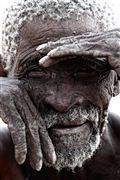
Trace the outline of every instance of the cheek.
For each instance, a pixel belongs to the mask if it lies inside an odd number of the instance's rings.
[[[107,78],[99,82],[90,83],[86,84],[79,84],[78,93],[83,97],[84,101],[87,101],[95,105],[96,106],[98,106],[102,108],[104,107],[107,108],[109,104],[109,102],[111,98],[113,95],[114,86],[114,82],[111,77],[107,77]]]
[[[99,91],[100,97],[104,105],[104,106],[109,105],[109,103],[112,97],[113,97],[114,91],[114,80],[112,76],[110,74],[107,78],[102,81],[99,85]]]

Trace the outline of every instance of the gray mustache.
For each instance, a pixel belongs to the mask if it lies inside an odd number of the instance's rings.
[[[57,112],[52,109],[50,109],[50,108],[45,111],[41,112],[41,116],[44,122],[46,127],[49,128],[53,126],[54,126],[58,125],[56,126],[69,125],[79,125],[83,124],[87,121],[89,121],[94,124],[98,125],[99,118],[99,114],[100,110],[98,108],[91,105],[91,106],[84,107],[80,106],[77,106],[73,107],[68,111],[63,113]]]

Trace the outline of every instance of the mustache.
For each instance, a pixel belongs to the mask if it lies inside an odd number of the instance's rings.
[[[45,124],[46,128],[50,128],[54,126],[72,126],[81,125],[88,121],[94,125],[94,126],[98,127],[99,120],[100,110],[99,108],[93,105],[85,106],[79,106],[75,105],[75,106],[69,109],[69,111],[63,113],[56,111],[49,107],[43,107],[45,108],[41,111],[40,112],[41,117]]]

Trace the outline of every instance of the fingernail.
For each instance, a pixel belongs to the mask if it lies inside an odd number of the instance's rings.
[[[35,170],[40,171],[42,167],[42,163],[43,165],[42,160],[40,160],[40,161],[36,163],[35,168]]]
[[[44,63],[44,59],[43,58],[39,60],[39,65],[43,65]]]
[[[15,156],[15,158],[18,164],[23,164],[25,162],[26,156],[26,152],[22,152],[24,153],[19,153],[18,155],[18,152]]]
[[[43,57],[43,58],[39,60],[39,65],[43,67],[47,67],[47,61],[48,57],[44,56],[46,57]]]
[[[46,44],[43,44],[39,46],[36,48],[36,51],[40,51],[40,50],[45,48]]]
[[[55,151],[53,151],[52,156],[52,164],[55,164],[57,159]]]

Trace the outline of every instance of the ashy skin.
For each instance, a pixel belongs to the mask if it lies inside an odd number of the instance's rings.
[[[46,56],[51,49],[55,50],[56,47],[52,48],[45,53],[41,53],[41,49],[39,45],[41,45],[50,41],[57,41],[62,37],[66,37],[76,35],[81,35],[87,32],[99,33],[101,29],[95,21],[86,16],[84,18],[84,24],[79,21],[79,22],[72,17],[70,21],[62,21],[58,23],[51,21],[44,23],[37,18],[23,26],[20,33],[20,43],[17,50],[16,60],[11,73],[11,78],[5,78],[0,80],[2,89],[1,94],[1,116],[3,121],[7,123],[15,146],[15,156],[18,163],[22,164],[25,160],[27,152],[29,155],[30,163],[33,169],[40,170],[43,162],[48,166],[52,166],[59,170],[65,167],[73,169],[77,166],[81,167],[86,160],[92,156],[93,152],[97,149],[100,142],[100,139],[107,116],[107,110],[111,97],[118,94],[119,88],[117,75],[117,71],[112,70],[111,61],[107,59],[108,54],[108,49],[102,48],[98,51],[104,54],[99,64],[98,55],[95,54],[93,49],[92,53],[85,55],[85,53],[77,55],[73,52],[71,57],[66,51],[62,51],[62,55],[58,55],[56,51],[53,52],[53,56],[60,57],[59,62],[45,65],[41,63],[40,59]],[[111,48],[110,55],[117,53],[116,49]],[[113,30],[113,38],[119,38]],[[10,109],[8,104],[12,104]],[[110,37],[108,32],[108,41]]]

